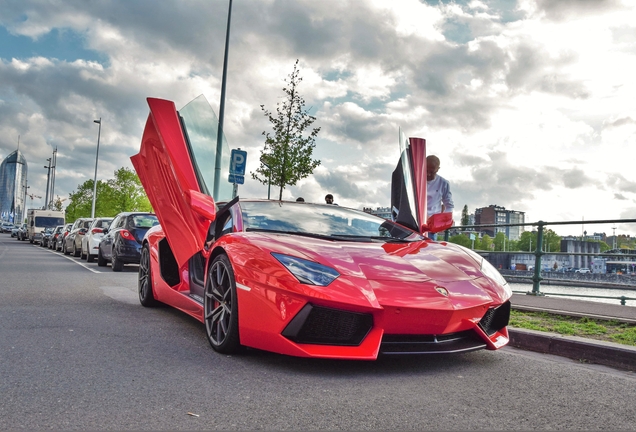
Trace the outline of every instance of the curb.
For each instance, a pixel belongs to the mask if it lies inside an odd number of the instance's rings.
[[[514,328],[509,327],[510,345],[517,348],[541,353],[561,356],[582,362],[592,363],[629,371],[636,371],[636,347],[608,342],[595,340],[572,336],[564,336],[556,333]]]

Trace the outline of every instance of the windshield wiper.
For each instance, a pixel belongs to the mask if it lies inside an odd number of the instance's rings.
[[[332,236],[320,234],[305,232],[294,231],[276,230],[260,228],[247,228],[246,231],[249,232],[260,232],[281,234],[294,235],[316,238],[335,241],[336,240],[341,240],[343,239]]]
[[[381,236],[368,236],[354,235],[338,234],[334,234],[333,237],[343,238],[354,241],[362,241],[375,240],[384,242],[388,242],[395,243],[393,242],[407,243],[411,241],[409,240],[393,237]]]

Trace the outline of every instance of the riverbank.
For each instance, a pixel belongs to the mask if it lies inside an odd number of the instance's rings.
[[[636,291],[636,277],[631,275],[603,274],[587,274],[571,273],[541,272],[541,285],[554,285],[584,287],[614,289]],[[500,272],[509,283],[533,283],[534,272],[525,271],[499,270]]]

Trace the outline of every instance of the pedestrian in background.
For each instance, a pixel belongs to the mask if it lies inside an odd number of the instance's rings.
[[[430,155],[426,157],[427,167],[427,217],[440,213],[452,212],[454,208],[449,181],[437,174],[440,167],[440,161],[438,157],[434,155]],[[430,234],[429,237],[436,241],[436,234]]]

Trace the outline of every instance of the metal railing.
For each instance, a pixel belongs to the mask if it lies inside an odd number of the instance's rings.
[[[541,293],[541,295],[559,296],[570,297],[594,298],[601,299],[619,300],[621,305],[626,305],[626,301],[632,301],[636,300],[636,298],[629,297],[625,296],[600,296],[580,294],[558,293]],[[524,291],[513,290],[512,292],[514,293],[531,295],[532,293]]]
[[[540,289],[541,279],[541,257],[546,254],[555,255],[583,255],[608,256],[635,257],[636,254],[622,254],[594,252],[547,252],[543,251],[543,237],[544,227],[550,225],[599,224],[624,223],[636,223],[636,219],[613,219],[609,220],[596,220],[576,221],[558,221],[548,222],[542,221],[527,223],[493,224],[468,225],[454,228],[466,229],[470,228],[481,229],[488,227],[532,226],[537,228],[537,235],[536,248],[534,252],[525,252],[535,255],[535,265],[532,279],[533,283],[533,287],[531,292],[527,292],[528,295],[542,296],[547,294],[580,297],[617,299],[621,301],[621,305],[626,305],[625,300],[636,300],[636,299],[623,296],[617,297],[613,297],[582,295],[547,293],[542,293]],[[477,250],[474,252],[483,253],[525,253],[522,251],[493,251]],[[450,230],[446,230],[444,235],[445,241],[449,241]]]

